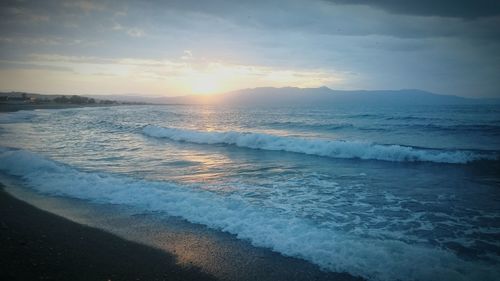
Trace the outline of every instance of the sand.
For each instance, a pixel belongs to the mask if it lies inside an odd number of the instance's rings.
[[[31,206],[0,190],[0,280],[7,280],[216,280],[214,278],[194,267],[186,267],[177,265],[174,257],[165,252],[133,242],[127,241],[103,231],[78,224]]]

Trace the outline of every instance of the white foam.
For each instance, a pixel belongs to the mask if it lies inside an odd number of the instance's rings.
[[[302,258],[317,264],[327,270],[344,272],[374,280],[498,280],[500,269],[480,262],[464,261],[448,251],[420,245],[412,245],[399,241],[370,239],[346,235],[334,229],[318,227],[307,220],[277,213],[271,209],[255,207],[238,196],[225,197],[206,191],[193,189],[165,182],[155,182],[102,173],[88,173],[26,151],[0,148],[0,170],[11,175],[20,176],[29,187],[46,194],[72,197],[100,203],[122,204],[147,212],[165,212],[171,215],[183,217],[189,221],[234,234],[239,238],[249,240],[253,245],[270,248],[285,255]]]
[[[170,128],[166,128],[149,125],[143,128],[144,134],[154,137],[201,144],[225,144],[234,145],[241,147],[266,150],[284,151],[330,157],[335,158],[385,160],[385,161],[408,162],[424,161],[442,163],[465,163],[477,160],[486,159],[494,160],[496,157],[489,155],[483,155],[475,153],[471,151],[456,151],[421,149],[399,145],[384,145],[353,141],[346,141],[315,139],[308,139],[293,137],[287,137],[258,133],[251,133],[228,131],[230,132],[210,132],[184,129]]]

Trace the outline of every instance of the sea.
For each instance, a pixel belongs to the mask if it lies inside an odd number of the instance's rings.
[[[69,198],[104,206],[117,206],[134,214],[158,217],[158,222],[168,215],[219,232],[228,234],[257,248],[265,248],[284,256],[298,258],[329,272],[343,272],[369,280],[500,280],[500,105],[361,106],[269,107],[240,107],[197,105],[132,105],[121,106],[22,111],[0,114],[0,175],[18,180],[25,191],[56,198]]]

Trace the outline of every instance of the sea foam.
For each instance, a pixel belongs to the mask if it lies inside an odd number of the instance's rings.
[[[409,244],[399,241],[373,239],[347,235],[335,229],[320,227],[307,220],[277,213],[271,208],[256,207],[238,196],[223,197],[213,193],[167,182],[138,179],[107,173],[86,172],[27,151],[0,148],[0,171],[7,174],[20,177],[27,186],[41,193],[82,199],[105,204],[119,204],[131,207],[141,212],[159,212],[181,217],[193,223],[203,224],[212,228],[228,232],[251,242],[255,246],[266,247],[285,255],[305,259],[327,270],[343,272],[373,280],[493,280],[500,275],[499,269],[478,261],[466,261],[445,250],[423,245]]]
[[[393,145],[374,144],[365,142],[299,138],[295,137],[286,137],[260,133],[242,132],[231,131],[225,132],[211,132],[186,129],[170,128],[148,125],[143,128],[143,133],[149,136],[159,138],[166,138],[177,141],[181,141],[200,144],[222,144],[235,145],[239,147],[267,150],[284,151],[336,158],[392,161],[399,162],[412,162],[423,161],[441,163],[453,163],[457,164],[470,162],[480,160],[495,160],[497,156],[477,153],[477,152],[461,150],[447,150],[425,149],[393,144]]]

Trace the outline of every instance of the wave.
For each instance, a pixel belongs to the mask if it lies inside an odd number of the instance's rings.
[[[385,115],[381,114],[351,114],[346,116],[348,118],[366,118],[373,119],[384,118]]]
[[[264,126],[281,128],[287,128],[294,127],[311,129],[316,130],[325,130],[329,131],[345,129],[352,128],[354,127],[354,125],[349,123],[328,123],[324,124],[318,123],[308,123],[300,122],[286,121],[284,122],[276,121],[274,122],[268,122],[263,124]]]
[[[500,275],[499,269],[485,263],[462,260],[451,252],[442,249],[392,240],[383,240],[347,235],[336,230],[315,225],[307,220],[279,213],[270,208],[256,207],[237,195],[225,197],[204,190],[200,190],[167,182],[141,180],[107,173],[96,173],[86,172],[27,151],[0,148],[0,171],[7,174],[20,177],[26,186],[45,194],[82,199],[97,203],[118,204],[131,207],[143,212],[163,213],[181,217],[191,222],[205,225],[211,228],[234,234],[240,239],[248,240],[255,246],[269,248],[284,255],[302,258],[318,265],[326,270],[343,272],[373,280],[493,280]]]
[[[445,120],[442,118],[423,117],[413,116],[389,116],[384,118],[385,120],[389,120],[408,121],[431,121],[433,122]]]
[[[37,116],[38,112],[33,110],[21,110],[19,111],[6,113],[4,114],[0,114],[0,124],[9,123],[16,123],[27,122],[31,120],[35,117]]]
[[[425,124],[415,124],[409,125],[405,124],[404,127],[409,127],[413,129],[417,129],[425,131],[430,131],[428,130],[437,131],[442,131],[448,133],[466,133],[485,134],[500,135],[500,126],[498,125],[479,124],[465,125],[447,125]]]
[[[497,160],[496,155],[490,155],[473,151],[459,150],[447,150],[425,149],[399,145],[389,145],[375,144],[363,142],[314,139],[308,139],[293,137],[287,137],[258,133],[250,133],[230,131],[228,132],[212,132],[184,129],[158,127],[158,126],[149,125],[143,128],[143,133],[151,137],[166,138],[177,141],[181,141],[202,144],[225,144],[248,148],[265,150],[284,151],[337,158],[392,161],[399,162],[414,162],[423,161],[441,163],[449,163],[462,164],[479,160]]]

